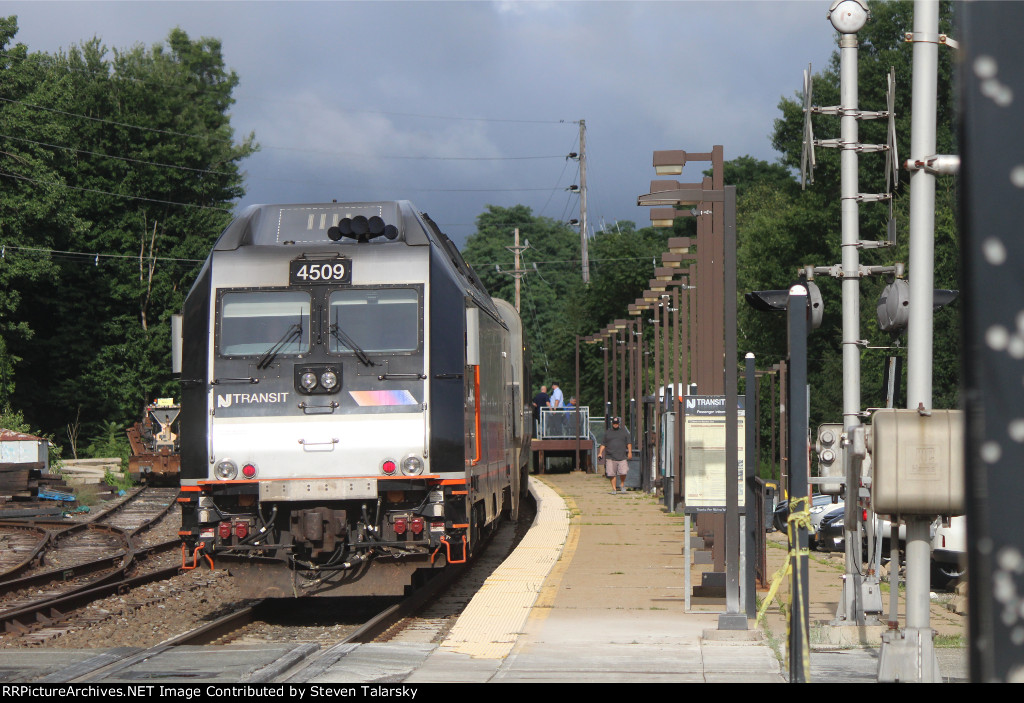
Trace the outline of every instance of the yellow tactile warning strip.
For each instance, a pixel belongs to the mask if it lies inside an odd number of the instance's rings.
[[[558,561],[566,542],[569,531],[570,513],[563,500],[552,489],[531,477],[531,489],[537,500],[537,513],[532,527],[513,553],[494,571],[471,601],[440,647],[444,650],[466,654],[475,658],[502,659],[510,653],[542,591],[544,581]]]

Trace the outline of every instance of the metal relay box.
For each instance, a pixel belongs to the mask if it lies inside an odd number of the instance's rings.
[[[961,515],[965,512],[964,421],[962,410],[932,410],[929,415],[922,415],[916,410],[883,409],[873,413],[871,451],[873,465],[872,506],[876,513],[892,515]]]

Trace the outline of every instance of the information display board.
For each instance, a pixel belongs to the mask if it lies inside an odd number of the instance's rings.
[[[685,513],[726,512],[726,396],[701,396],[685,396]],[[744,397],[740,396],[738,410],[738,474],[735,479],[738,483],[738,504],[742,514],[744,507],[745,493],[744,486],[745,420]]]

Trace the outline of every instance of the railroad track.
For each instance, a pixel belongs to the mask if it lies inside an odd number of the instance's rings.
[[[44,548],[49,538],[49,531],[44,527],[36,525],[2,524],[0,528],[0,578],[12,577],[27,568]]]
[[[162,518],[175,503],[177,488],[139,488],[119,505],[83,523],[51,523],[45,527],[46,536],[43,549],[37,549],[33,558],[35,567],[9,570],[0,581],[0,627],[5,632],[14,632],[26,635],[48,629],[53,637],[59,633],[52,627],[70,611],[109,593],[132,587],[133,582],[125,573],[138,562],[155,555],[168,553],[177,548],[177,540],[145,545],[142,533]],[[176,568],[165,568],[141,577],[150,580],[177,574]],[[25,571],[32,572],[19,578],[12,577]],[[50,637],[31,636],[44,641]]]
[[[215,619],[188,608],[214,593],[226,591],[230,578],[223,572],[193,571],[181,574],[160,588],[179,592],[132,596],[133,605],[144,608],[136,613],[122,609],[123,603],[103,606],[117,618],[99,628],[90,626],[85,629],[117,649],[107,650],[65,669],[46,674],[33,682],[63,682],[134,681],[155,676],[166,681],[187,680],[207,668],[206,676],[239,682],[309,682],[367,643],[379,648],[384,643],[439,642],[491,570],[507,556],[519,534],[511,525],[497,533],[489,548],[475,561],[461,569],[461,574],[447,568],[411,597],[396,603],[391,599],[321,598],[243,602],[211,600],[210,609],[221,608]],[[176,612],[179,625],[190,619],[195,626],[179,634],[165,633],[162,639],[117,639],[112,626],[126,628],[137,624],[147,630],[152,629],[150,616],[157,609]],[[192,594],[182,591],[181,583],[207,581]],[[180,670],[182,656],[192,662],[190,669]],[[75,617],[80,621],[95,605]],[[398,652],[428,651],[419,647]],[[154,585],[139,591],[155,590]]]
[[[102,553],[113,541],[121,540],[127,548],[127,542],[119,535],[126,534],[130,537],[145,530],[173,506],[178,489],[139,487],[130,492],[118,503],[81,521],[60,520],[18,519],[0,521],[0,546],[8,547],[0,552],[0,583],[11,581],[31,571],[58,565],[55,561],[66,559],[71,563],[88,561],[87,556],[66,558],[54,556],[59,548],[77,544],[85,556],[91,548]]]

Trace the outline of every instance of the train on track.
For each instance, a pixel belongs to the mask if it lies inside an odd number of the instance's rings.
[[[531,426],[527,395],[528,355],[520,318],[511,304],[491,297],[449,238],[407,201],[251,206],[222,232],[173,324],[175,371],[180,373],[181,531],[186,564],[223,561],[249,593],[275,597],[318,595],[399,595],[426,571],[467,560],[503,514],[516,517],[527,480]]]

